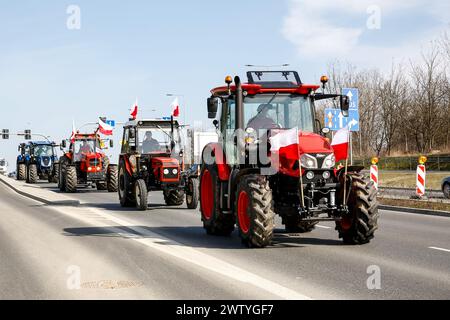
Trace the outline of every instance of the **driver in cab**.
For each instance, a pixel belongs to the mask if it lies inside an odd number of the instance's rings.
[[[160,150],[160,145],[158,141],[152,137],[152,133],[151,131],[147,131],[145,134],[145,137],[143,141],[142,148],[142,153],[146,154]]]
[[[275,108],[270,104],[262,104],[258,107],[257,111],[257,115],[250,119],[248,123],[247,128],[252,128],[257,131],[257,130],[264,129],[272,129],[279,128],[279,126],[269,115],[269,110],[273,110]]]

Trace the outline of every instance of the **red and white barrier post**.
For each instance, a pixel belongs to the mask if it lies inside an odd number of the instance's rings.
[[[376,158],[372,158],[372,164],[370,168],[370,179],[374,184],[375,189],[378,190],[379,184],[378,164],[379,159],[375,157]]]
[[[421,197],[425,195],[426,185],[426,168],[425,164],[427,160],[426,156],[421,156],[419,159],[419,164],[417,168],[416,187],[416,192],[417,196]]]

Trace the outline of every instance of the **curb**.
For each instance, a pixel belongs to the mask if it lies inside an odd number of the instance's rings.
[[[54,201],[50,201],[42,197],[39,197],[27,192],[22,191],[18,189],[4,179],[0,177],[0,181],[5,185],[17,193],[21,195],[36,201],[41,202],[47,205],[56,206],[78,206],[81,204],[79,200],[72,200]]]
[[[395,211],[399,212],[416,214],[432,216],[449,217],[450,217],[450,212],[444,211],[431,210],[402,207],[391,206],[387,205],[379,205],[379,209],[389,211]]]

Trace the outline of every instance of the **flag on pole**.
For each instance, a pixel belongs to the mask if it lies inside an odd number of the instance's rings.
[[[172,103],[171,105],[172,111],[172,116],[175,117],[179,117],[180,113],[179,106],[179,100],[177,96]]]
[[[74,120],[73,119],[72,131],[70,139],[71,143],[75,142],[75,136],[77,132]]]
[[[130,115],[131,119],[136,120],[138,113],[138,100],[137,97],[135,103],[131,109]]]
[[[105,122],[100,118],[99,119],[99,131],[104,135],[108,135],[106,136],[113,135],[113,127]]]
[[[298,128],[292,128],[294,129],[286,130],[282,131],[274,136],[269,138],[271,146],[271,153],[277,153],[281,155],[287,159],[298,160],[299,152],[299,135]]]
[[[338,162],[342,160],[347,160],[348,158],[349,146],[349,137],[350,133],[348,125],[338,131],[336,133],[333,140],[331,145],[334,151],[336,162]]]

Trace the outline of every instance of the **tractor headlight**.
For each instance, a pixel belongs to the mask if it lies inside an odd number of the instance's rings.
[[[246,131],[245,143],[248,144],[253,144],[258,142],[257,136],[257,132],[252,128],[247,128]]]
[[[318,163],[316,158],[308,154],[303,154],[300,159],[301,165],[303,168],[310,169],[318,169]]]
[[[177,175],[178,173],[178,169],[173,169],[172,171],[173,175]]]
[[[335,155],[333,154],[329,154],[324,160],[322,167],[322,169],[330,169],[334,167],[335,165]]]
[[[169,169],[164,169],[163,171],[164,175],[168,175],[169,173]]]

